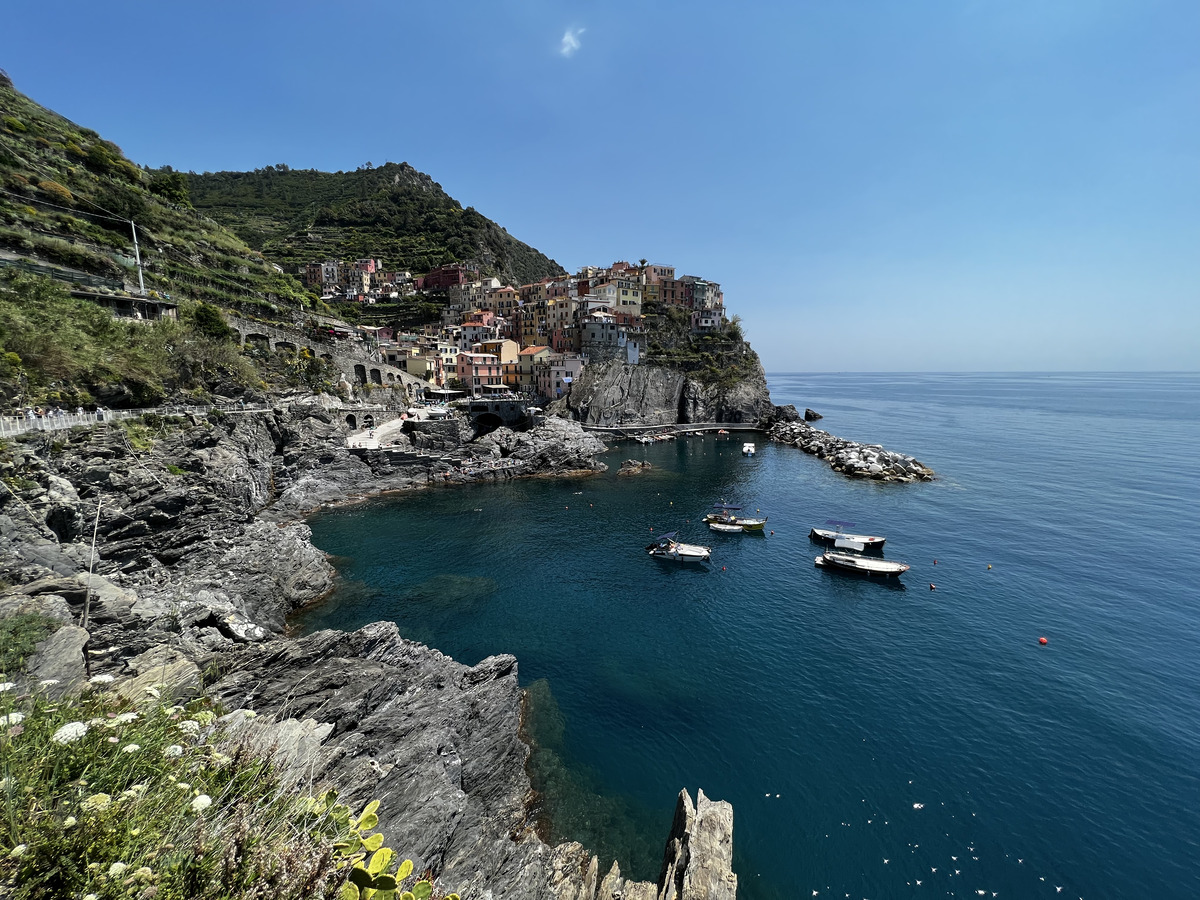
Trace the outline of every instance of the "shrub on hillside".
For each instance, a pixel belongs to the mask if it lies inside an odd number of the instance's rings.
[[[69,189],[55,181],[49,180],[43,180],[38,185],[38,189],[55,199],[70,204],[74,204],[74,196]]]

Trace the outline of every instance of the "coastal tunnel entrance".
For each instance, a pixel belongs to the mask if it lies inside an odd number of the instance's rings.
[[[353,430],[357,430],[357,420],[354,414],[348,414],[345,419],[346,424]]]

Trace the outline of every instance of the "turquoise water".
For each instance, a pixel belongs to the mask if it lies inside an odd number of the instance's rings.
[[[679,788],[701,789],[735,807],[735,863],[742,898],[959,896],[1200,897],[1200,614],[1192,565],[1200,538],[1200,481],[1194,467],[1200,440],[1200,375],[771,375],[774,402],[815,407],[830,432],[911,453],[942,475],[931,484],[887,485],[847,480],[798,450],[759,439],[756,458],[741,456],[742,435],[613,448],[607,476],[428,491],[324,513],[312,520],[316,544],[336,556],[343,583],[334,600],[308,616],[301,627],[351,627],[382,618],[467,664],[496,652],[513,652],[534,698],[535,776],[556,836],[581,840],[653,880]],[[807,530],[833,517],[889,537],[885,556],[912,564],[901,589],[815,569]],[[764,511],[774,532],[760,537],[712,534],[698,522],[708,505],[722,498]],[[714,548],[709,567],[674,567],[644,555],[653,530],[674,530]],[[642,477],[616,478],[615,468],[628,457],[648,458],[657,468]]]

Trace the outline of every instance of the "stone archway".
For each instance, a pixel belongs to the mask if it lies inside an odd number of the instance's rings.
[[[382,385],[383,383],[381,372],[379,369],[373,368],[369,372],[371,383],[378,385]]]
[[[354,375],[357,384],[367,384],[367,371],[365,366],[361,364],[354,364]]]
[[[363,429],[371,429],[375,427],[375,420],[373,414],[366,414],[363,419]]]
[[[299,350],[298,346],[294,343],[286,341],[277,341],[275,345],[276,352],[285,353],[290,356],[294,357],[298,354]]]
[[[251,345],[264,349],[269,350],[271,346],[271,342],[269,336],[263,333],[251,332],[244,335],[244,344]]]
[[[348,426],[353,430],[357,430],[357,420],[354,414],[351,413],[346,415],[345,421]]]

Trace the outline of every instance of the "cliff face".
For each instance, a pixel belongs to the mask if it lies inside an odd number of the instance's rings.
[[[761,423],[773,417],[777,408],[772,404],[761,364],[755,363],[753,376],[737,381],[732,387],[703,383],[678,370],[646,365],[633,365],[613,361],[585,368],[567,397],[551,406],[553,412],[576,419],[586,425],[608,426],[719,423]]]
[[[440,890],[496,900],[700,900],[732,900],[737,884],[729,870],[733,812],[727,803],[680,801],[659,884],[626,882],[616,865],[602,878],[596,859],[577,843],[548,847],[536,834],[529,816],[530,783],[523,766],[529,749],[519,738],[520,689],[515,658],[496,655],[471,668],[400,636],[392,623],[377,623],[350,634],[328,631],[295,640],[284,637],[285,615],[329,591],[334,573],[305,526],[287,520],[318,503],[375,491],[499,476],[479,460],[514,459],[524,475],[586,470],[603,445],[564,419],[519,436],[501,429],[476,439],[466,427],[406,437],[413,446],[437,441],[437,453],[386,460],[348,453],[342,424],[317,407],[180,420],[163,425],[152,445],[133,446],[130,432],[115,423],[27,436],[0,448],[0,616],[36,612],[63,624],[42,646],[24,680],[59,679],[58,691],[70,690],[94,674],[112,674],[117,688],[136,698],[147,687],[166,682],[177,698],[207,690],[229,707],[254,710],[259,718],[234,717],[261,752],[275,754],[297,785],[330,784],[355,805],[379,798],[381,825],[393,846],[434,872]],[[98,533],[95,575],[87,576],[93,526]]]

